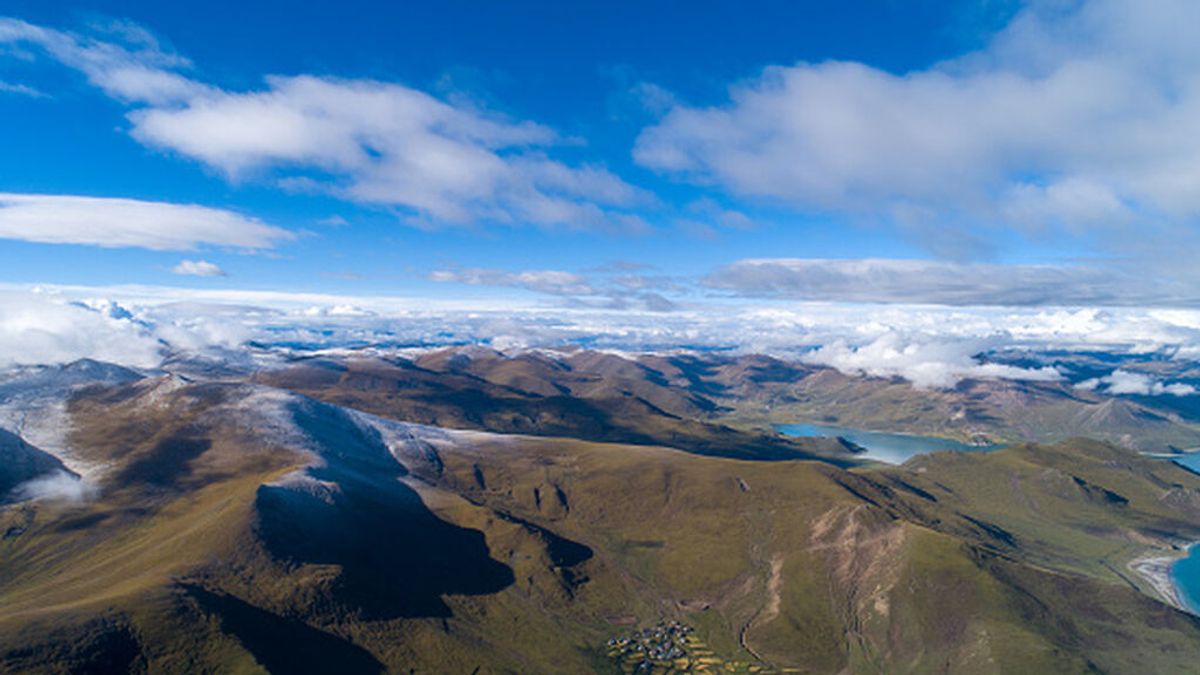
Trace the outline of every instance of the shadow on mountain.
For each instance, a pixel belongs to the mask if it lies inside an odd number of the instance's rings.
[[[141,646],[135,634],[123,619],[111,618],[98,618],[79,626],[38,630],[44,627],[33,624],[28,627],[30,632],[41,635],[39,642],[18,646],[0,644],[0,673],[36,672],[60,672],[82,675],[105,675],[111,673],[141,673],[146,672]],[[61,668],[51,669],[41,668],[48,663],[58,664]]]
[[[566,591],[572,595],[581,584],[588,582],[588,577],[578,566],[594,557],[594,551],[586,545],[566,538],[527,520],[508,514],[497,512],[498,518],[520,525],[528,532],[541,540],[545,546],[547,555],[559,576]]]
[[[132,460],[117,476],[116,484],[141,483],[162,487],[177,487],[180,482],[191,473],[190,462],[206,452],[213,444],[210,439],[180,432],[158,442],[148,451]]]
[[[20,496],[8,494],[16,487],[25,482],[56,471],[67,472],[66,467],[53,455],[30,445],[17,435],[0,428],[0,505],[10,498],[14,499]]]
[[[317,674],[334,673],[380,673],[385,669],[369,652],[339,637],[312,627],[302,622],[282,617],[254,606],[230,595],[216,593],[195,585],[184,584],[183,588],[204,613],[217,616],[222,630],[236,638],[269,673]]]
[[[336,565],[342,569],[331,592],[335,599],[370,620],[404,617],[450,617],[450,610],[441,597],[448,594],[484,595],[498,592],[515,582],[511,568],[491,558],[482,532],[446,523],[431,512],[413,489],[398,480],[408,472],[392,458],[375,431],[347,423],[342,413],[322,405],[297,416],[297,422],[319,445],[325,465],[308,468],[304,474],[319,483],[305,481],[297,485],[261,485],[256,496],[260,533],[271,555],[288,562]]]

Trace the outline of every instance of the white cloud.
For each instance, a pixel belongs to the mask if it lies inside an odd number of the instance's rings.
[[[730,87],[728,103],[712,107],[677,105],[638,138],[634,155],[641,165],[694,182],[721,187],[729,193],[790,203],[808,209],[891,216],[942,246],[951,229],[978,230],[979,223],[1017,224],[1031,231],[1049,229],[1070,234],[1111,230],[1120,243],[1140,244],[1152,231],[1177,247],[1179,231],[1171,224],[1195,223],[1200,214],[1200,91],[1200,46],[1192,32],[1200,22],[1200,4],[1186,0],[1089,0],[1077,3],[1033,2],[982,51],[924,69],[896,74],[859,63],[834,61],[767,67],[760,75]]]
[[[94,310],[64,299],[29,293],[1,293],[0,298],[0,365],[64,363],[86,357],[140,367],[152,367],[160,362],[160,344],[145,328],[129,318],[127,313]]]
[[[1196,387],[1185,383],[1165,383],[1149,375],[1120,369],[1116,369],[1106,376],[1085,380],[1076,384],[1076,388],[1091,390],[1099,389],[1109,394],[1122,395],[1161,396],[1161,395],[1188,396],[1196,393]]]
[[[105,247],[137,247],[155,250],[189,250],[203,244],[249,249],[264,249],[294,237],[290,232],[231,211],[195,205],[126,199],[55,195],[0,193],[0,238],[46,243],[95,245]]]
[[[715,225],[720,227],[744,230],[752,229],[755,225],[753,220],[748,216],[738,211],[726,208],[711,198],[705,197],[693,201],[687,205],[687,209],[708,219]]]
[[[639,309],[662,313],[678,310],[678,304],[656,291],[675,292],[685,290],[683,285],[668,277],[632,274],[606,275],[604,270],[591,270],[592,275],[588,276],[559,270],[532,270],[513,272],[493,269],[469,268],[468,269],[436,270],[427,277],[434,282],[515,288],[564,298],[564,303],[570,307],[615,310]]]
[[[190,99],[181,106],[142,108],[131,113],[134,137],[149,145],[166,148],[197,159],[232,176],[267,168],[316,172],[302,177],[311,185],[352,201],[406,207],[419,219],[458,224],[483,221],[556,227],[600,227],[613,217],[606,209],[635,206],[649,197],[600,167],[571,167],[550,158],[540,150],[556,142],[553,131],[530,122],[510,122],[479,111],[461,109],[402,85],[364,80],[337,80],[301,76],[289,78],[269,78],[267,90],[237,94],[227,93]]]
[[[37,89],[27,85],[19,83],[13,83],[0,80],[0,93],[13,94],[31,97],[32,98],[45,98],[46,94]]]
[[[438,270],[429,275],[430,280],[444,283],[448,282],[475,285],[514,287],[554,295],[594,295],[598,291],[591,286],[586,278],[573,273],[556,270],[536,270],[516,272],[510,272],[488,269],[473,268],[457,270]]]
[[[273,171],[280,186],[327,192],[351,201],[406,209],[412,222],[419,225],[493,223],[560,228],[626,228],[635,223],[621,210],[651,202],[654,198],[599,166],[571,166],[547,156],[547,150],[561,141],[552,130],[534,122],[509,120],[495,113],[445,101],[397,83],[308,76],[267,77],[265,88],[241,92],[224,91],[181,75],[188,61],[162,50],[147,32],[129,25],[125,43],[113,43],[0,18],[0,42],[36,44],[60,62],[85,72],[90,82],[113,97],[131,105],[132,136],[145,144],[194,158],[234,179]]]
[[[29,480],[14,487],[11,494],[16,501],[37,500],[43,500],[64,501],[74,503],[84,502],[93,497],[98,493],[97,487],[89,481],[63,471],[60,470]]]
[[[350,304],[338,304],[331,306],[313,306],[303,311],[306,317],[354,317],[356,318],[377,316],[375,312]]]
[[[183,260],[172,269],[172,273],[179,275],[192,276],[209,277],[226,276],[226,272],[222,268],[215,264],[204,260]]]
[[[902,378],[926,387],[947,387],[967,377],[1051,381],[1060,377],[1054,369],[1017,367],[986,356],[1017,350],[1099,351],[1117,354],[1155,353],[1185,361],[1200,355],[1200,310],[1158,310],[1133,307],[1064,309],[841,303],[698,300],[679,306],[656,307],[650,298],[614,305],[608,295],[570,296],[538,299],[521,296],[447,300],[212,289],[120,286],[112,287],[50,287],[38,293],[11,291],[0,297],[0,351],[6,363],[58,363],[86,356],[135,366],[155,366],[163,354],[197,353],[249,359],[246,343],[337,348],[366,345],[428,344],[557,345],[568,343],[632,351],[689,348],[765,353],[835,367],[845,372]],[[1190,393],[1190,384],[1153,381],[1137,390],[1180,395]]]
[[[963,306],[1084,305],[1198,305],[1200,297],[1194,285],[1164,281],[1147,272],[1135,277],[1115,270],[1077,265],[1018,265],[966,264],[921,260],[879,259],[778,259],[743,259],[715,270],[703,279],[703,285],[745,297],[829,301],[942,304]]]
[[[974,355],[979,351],[979,345],[969,341],[950,341],[927,337],[920,339],[907,339],[895,332],[888,332],[865,344],[854,346],[842,338],[822,346],[802,357],[805,362],[829,366],[848,374],[878,377],[901,377],[921,388],[949,388],[964,379],[1001,379],[1039,381],[1055,381],[1062,378],[1062,374],[1052,367],[1032,369],[979,361]]]
[[[0,44],[35,44],[63,63],[84,73],[92,84],[119,100],[131,102],[166,103],[202,93],[208,88],[170,70],[189,66],[186,59],[163,50],[151,34],[138,26],[127,23],[115,23],[110,26],[114,35],[125,40],[125,44],[112,43],[46,28],[15,19],[0,17]]]

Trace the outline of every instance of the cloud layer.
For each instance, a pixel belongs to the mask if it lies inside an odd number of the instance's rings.
[[[706,287],[732,292],[737,296],[798,300],[897,303],[922,303],[958,306],[1115,306],[1161,304],[1192,307],[1200,303],[1196,285],[1158,280],[1147,274],[1136,276],[1116,271],[1079,265],[1019,265],[963,264],[936,261],[881,259],[832,260],[826,259],[746,259],[721,267],[701,280]]]
[[[597,291],[582,275],[556,270],[535,270],[516,272],[509,272],[491,269],[471,268],[456,270],[437,270],[430,274],[430,280],[443,283],[458,283],[472,285],[514,287],[552,295],[577,296],[595,295]]]
[[[127,313],[104,311],[107,307],[93,307],[40,293],[0,292],[0,366],[19,364],[49,364],[69,362],[81,358],[90,358],[141,367],[153,367],[161,361],[161,344],[143,327],[131,320]]]
[[[430,281],[482,286],[516,288],[566,299],[573,306],[612,310],[641,308],[653,312],[669,312],[677,309],[676,303],[658,292],[665,289],[680,290],[681,286],[667,278],[644,274],[622,273],[616,274],[619,270],[592,270],[587,276],[560,270],[530,270],[514,272],[485,268],[435,270],[429,276]]]
[[[766,353],[832,367],[851,374],[902,378],[924,387],[949,387],[966,378],[1054,381],[1071,373],[1047,367],[1000,363],[985,356],[1010,351],[1092,351],[1128,355],[1151,354],[1183,364],[1200,359],[1200,310],[1094,309],[1040,309],[860,304],[851,303],[691,304],[667,313],[638,308],[513,299],[433,301],[422,299],[152,287],[56,287],[34,292],[11,290],[0,299],[0,365],[63,362],[86,357],[149,368],[168,355],[197,355],[244,361],[266,346],[290,349],[372,347],[384,350],[477,342],[503,348],[573,344],[632,351],[690,349]],[[1080,384],[1111,393],[1192,395],[1189,384],[1121,372]]]

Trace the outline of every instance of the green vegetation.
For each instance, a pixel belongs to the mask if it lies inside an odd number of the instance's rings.
[[[802,443],[773,434],[772,425],[803,422],[946,437],[972,443],[1011,442],[1055,442],[1082,436],[1148,452],[1200,447],[1200,418],[1174,401],[1149,398],[1112,397],[1073,388],[1068,383],[970,379],[949,390],[921,390],[902,380],[845,375],[833,369],[789,362],[761,355],[645,355],[630,359],[591,351],[565,352],[553,359],[537,351],[510,356],[479,348],[434,351],[412,359],[364,359],[345,362],[311,361],[260,376],[261,381],[332,402],[410,421],[449,427],[581,438],[595,441],[668,445],[697,453],[753,459],[844,456],[844,449],[812,439]]]
[[[417,433],[389,441],[336,408],[299,398],[271,407],[278,393],[248,384],[188,384],[167,378],[88,390],[71,401],[72,446],[85,460],[107,466],[97,499],[81,505],[30,501],[0,508],[0,585],[0,671],[209,672],[612,672],[641,667],[627,648],[636,626],[662,631],[661,645],[683,643],[687,664],[654,660],[650,671],[893,673],[1188,672],[1200,647],[1200,620],[1167,605],[1126,563],[1150,550],[1170,551],[1180,540],[1200,539],[1200,475],[1092,440],[1012,447],[992,453],[930,454],[901,467],[848,468],[824,461],[752,461],[665,448],[556,437]],[[357,399],[365,381],[336,370],[333,383],[319,386],[323,399]],[[361,401],[393,401],[381,392],[398,385],[393,369]],[[376,413],[411,409],[380,402]]]

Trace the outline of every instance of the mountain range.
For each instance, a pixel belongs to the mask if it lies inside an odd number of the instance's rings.
[[[13,427],[0,438],[0,534],[0,669],[15,672],[621,672],[607,644],[634,629],[673,620],[689,627],[718,661],[763,672],[855,673],[1184,672],[1194,665],[1200,622],[1129,565],[1153,550],[1168,556],[1200,535],[1200,475],[1119,442],[1140,424],[1157,438],[1188,442],[1189,420],[1136,402],[1057,385],[980,381],[936,392],[760,356],[532,351],[512,355],[472,346],[402,355],[327,354],[282,360],[268,367],[213,376],[194,364],[169,372],[138,372],[93,361],[13,372],[0,386],[0,408]],[[800,410],[825,411],[819,418],[1006,441],[1008,447],[990,452],[934,453],[892,467],[862,460],[851,443],[780,436],[769,426]],[[1055,440],[1058,421],[1069,418],[1108,440]],[[961,423],[925,427],[957,405],[965,406]],[[911,413],[888,415],[870,401],[906,402]]]

